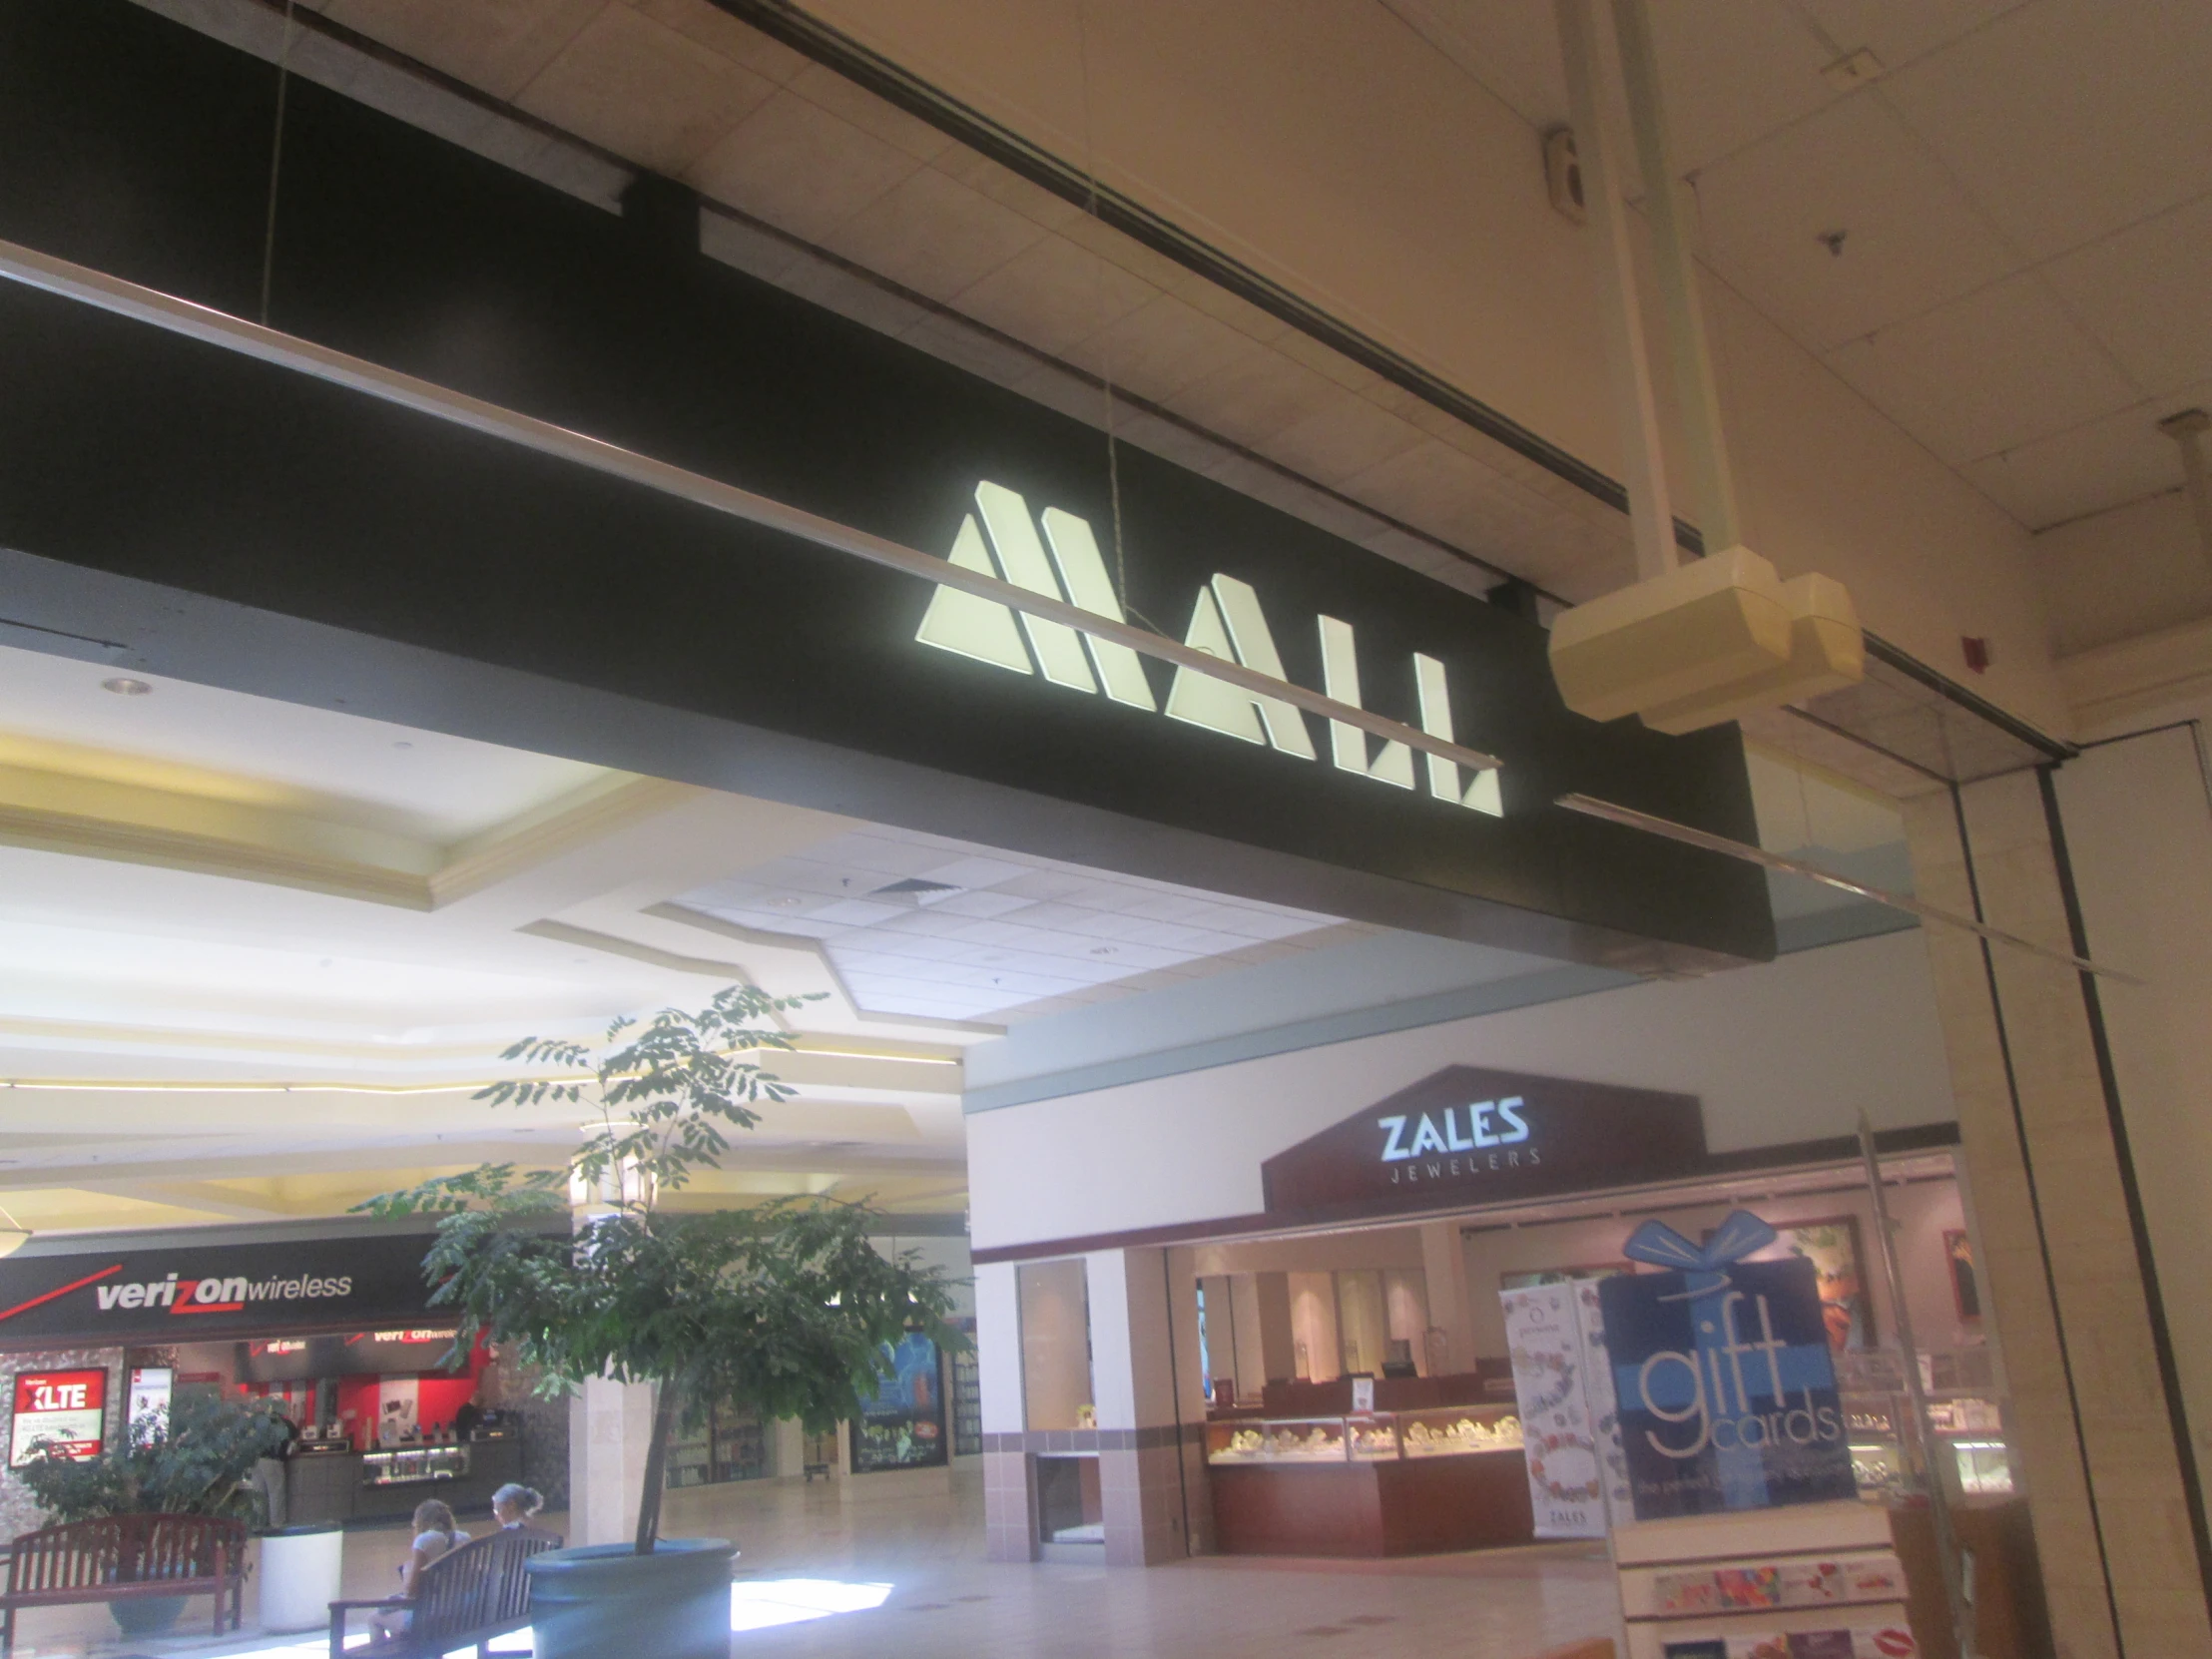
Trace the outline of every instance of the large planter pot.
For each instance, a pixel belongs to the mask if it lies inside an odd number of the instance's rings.
[[[723,1539],[662,1539],[654,1555],[638,1556],[630,1544],[580,1546],[546,1552],[526,1562],[532,1583],[531,1607],[536,1659],[602,1659],[618,1654],[652,1655],[652,1659],[728,1659],[731,1639],[731,1563],[738,1550]]]
[[[164,1597],[124,1597],[109,1603],[110,1611],[121,1633],[127,1637],[137,1638],[163,1635],[175,1627],[188,1606],[188,1598],[182,1596]]]

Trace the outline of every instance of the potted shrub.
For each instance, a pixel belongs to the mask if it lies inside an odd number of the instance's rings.
[[[258,1521],[263,1499],[250,1483],[259,1460],[277,1454],[287,1438],[287,1426],[268,1403],[197,1389],[180,1390],[171,1404],[166,1424],[150,1413],[131,1425],[123,1440],[97,1457],[80,1459],[56,1451],[34,1458],[17,1472],[53,1525],[138,1513],[181,1513]],[[187,1605],[187,1597],[138,1597],[110,1603],[110,1610],[124,1635],[159,1635],[174,1626]]]
[[[745,1400],[772,1417],[798,1417],[814,1432],[854,1417],[877,1381],[884,1347],[916,1331],[947,1347],[963,1342],[945,1323],[949,1290],[935,1270],[879,1254],[868,1241],[870,1209],[822,1199],[783,1199],[726,1209],[676,1209],[667,1200],[728,1151],[727,1133],[759,1122],[752,1105],[793,1095],[749,1055],[792,1046],[766,1019],[795,1001],[734,985],[697,1013],[667,1010],[644,1023],[616,1020],[598,1047],[529,1037],[502,1056],[572,1074],[501,1081],[477,1095],[496,1105],[575,1104],[594,1120],[564,1169],[520,1172],[512,1165],[488,1165],[370,1201],[373,1214],[442,1213],[436,1240],[424,1262],[434,1304],[456,1311],[460,1353],[482,1336],[542,1373],[541,1388],[556,1392],[601,1377],[658,1385],[635,1540],[553,1551],[531,1562],[539,1659],[631,1652],[671,1659],[727,1659],[730,1542],[659,1537],[666,1449],[677,1422],[697,1419],[718,1397]]]

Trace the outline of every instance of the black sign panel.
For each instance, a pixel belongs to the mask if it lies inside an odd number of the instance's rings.
[[[1389,762],[1361,738],[1362,769],[1338,764],[1327,723],[1292,711],[1256,742],[1172,713],[1173,676],[1145,662],[1116,695],[1076,642],[1014,638],[997,661],[921,642],[929,585],[273,367],[16,287],[0,289],[0,543],[25,553],[2,572],[17,620],[121,643],[116,662],[1349,916],[1612,965],[1709,965],[1772,955],[1765,880],[1757,869],[1550,807],[1576,790],[1739,838],[1756,838],[1739,741],[1731,728],[1680,739],[1576,718],[1557,701],[1539,628],[1144,451],[1122,446],[1115,496],[1100,432],[948,364],[306,83],[290,86],[271,318],[276,327],[615,441],[926,551],[1015,558],[978,503],[986,483],[1015,496],[1032,535],[1088,526],[1138,617],[1179,638],[1224,628],[1240,641],[1264,624],[1289,680],[1322,689],[1327,618],[1376,711],[1420,725],[1423,673],[1457,740],[1503,757],[1501,817],[1465,804],[1472,776]],[[270,67],[116,0],[57,7],[0,0],[0,235],[243,314],[258,309],[267,219]]]
[[[95,1254],[12,1257],[0,1262],[0,1348],[188,1343],[301,1332],[401,1330],[435,1325],[421,1264],[432,1240],[425,1234],[379,1234],[354,1238],[114,1251]],[[427,1370],[445,1350],[439,1348],[406,1370]]]
[[[394,1329],[313,1336],[256,1338],[240,1343],[237,1375],[241,1381],[257,1382],[294,1381],[354,1375],[411,1375],[450,1369],[440,1366],[453,1347],[453,1326],[406,1326]]]
[[[1264,1162],[1266,1212],[1315,1220],[1482,1205],[1661,1180],[1698,1173],[1707,1159],[1701,1107],[1697,1097],[1461,1066],[1444,1069]]]

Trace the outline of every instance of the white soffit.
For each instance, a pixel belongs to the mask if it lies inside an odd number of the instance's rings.
[[[604,768],[177,680],[137,678],[154,689],[146,695],[119,695],[103,688],[117,671],[98,664],[0,645],[0,766],[83,775],[260,805],[296,809],[438,842],[460,841],[599,781],[619,777]]]
[[[1333,917],[871,826],[680,895],[677,904],[740,927],[822,940],[858,1005],[873,1012],[969,1020],[1016,1011],[1032,1016],[1115,993],[1154,986],[1346,937],[1345,926]]]

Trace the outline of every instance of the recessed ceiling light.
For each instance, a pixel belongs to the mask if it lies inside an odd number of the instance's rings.
[[[770,900],[772,907],[785,908],[794,908],[799,906],[805,901],[798,895],[786,895]]]
[[[1103,956],[1115,954],[1115,947],[1109,946],[1099,946],[1091,948],[1090,953],[1096,956]]]
[[[411,741],[403,740],[393,742],[392,747],[396,750],[410,750],[414,747]]]
[[[116,677],[102,681],[102,688],[110,693],[131,697],[147,695],[153,691],[153,686],[145,681],[128,677]]]

